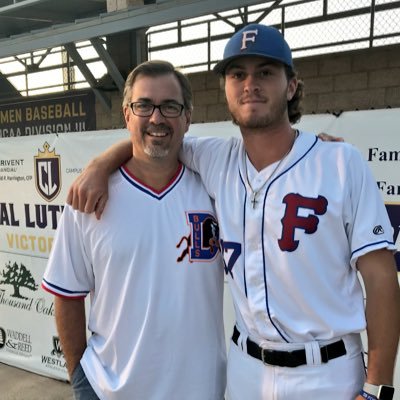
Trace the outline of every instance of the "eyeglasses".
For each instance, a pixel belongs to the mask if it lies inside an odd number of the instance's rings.
[[[128,104],[134,115],[141,117],[147,117],[151,116],[156,108],[158,108],[162,116],[170,118],[175,118],[181,115],[184,108],[184,105],[177,103],[172,102],[168,103],[165,103],[158,105],[146,102],[133,102]]]

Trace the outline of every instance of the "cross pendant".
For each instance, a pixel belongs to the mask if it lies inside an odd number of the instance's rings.
[[[254,210],[257,203],[256,194],[254,193],[252,197],[251,204],[252,202],[253,208]]]

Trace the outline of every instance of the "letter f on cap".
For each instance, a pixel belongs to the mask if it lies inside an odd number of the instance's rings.
[[[255,42],[255,37],[258,33],[258,32],[257,28],[256,30],[252,30],[244,31],[242,34],[242,46],[240,50],[246,49],[247,47],[247,46],[246,42],[251,41],[251,42]]]

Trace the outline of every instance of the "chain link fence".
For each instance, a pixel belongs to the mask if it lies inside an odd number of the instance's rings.
[[[329,53],[400,43],[400,1],[392,0],[289,0],[275,1],[261,2],[254,6],[233,10],[204,17],[181,21],[172,24],[151,28],[147,34],[149,59],[165,59],[180,67],[185,73],[210,70],[221,57],[225,45],[230,36],[244,24],[255,22],[274,26],[281,30],[292,49],[294,58]]]

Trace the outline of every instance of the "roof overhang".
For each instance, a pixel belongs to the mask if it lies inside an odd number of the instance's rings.
[[[259,4],[261,1],[247,0],[206,0],[167,0],[156,3],[114,12],[101,14],[97,17],[77,20],[73,23],[62,24],[4,39],[0,39],[0,58],[22,54],[36,50],[56,47],[68,43],[87,40],[97,37],[111,35],[116,33],[150,27],[217,12]]]

